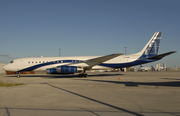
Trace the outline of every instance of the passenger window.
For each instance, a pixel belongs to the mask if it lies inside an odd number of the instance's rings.
[[[41,63],[41,61],[38,62]]]
[[[28,63],[30,63],[29,61]]]
[[[14,63],[14,61],[9,62],[12,63]]]

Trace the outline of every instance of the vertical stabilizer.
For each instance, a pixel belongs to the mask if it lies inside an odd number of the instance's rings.
[[[158,54],[159,47],[162,34],[162,32],[155,32],[155,33],[149,41],[141,51],[142,52],[136,53],[142,57],[140,58],[145,58],[155,56]]]

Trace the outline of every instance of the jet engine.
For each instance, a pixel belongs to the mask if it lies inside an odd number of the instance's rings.
[[[74,66],[59,66],[56,68],[52,68],[46,69],[46,74],[70,74],[79,73],[83,72],[83,68]]]
[[[57,69],[55,68],[48,68],[50,69],[46,69],[46,74],[57,74]]]
[[[83,68],[74,66],[58,66],[57,69],[58,74],[59,73],[63,73],[67,74],[71,73],[70,74],[83,72]]]

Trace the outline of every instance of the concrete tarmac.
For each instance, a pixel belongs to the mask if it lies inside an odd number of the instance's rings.
[[[87,73],[89,74],[88,78],[80,78],[76,75],[22,75],[21,78],[16,78],[16,76],[0,75],[0,81],[6,82],[23,83],[26,85],[15,86],[13,87],[0,87],[0,116],[62,116],[85,116],[83,115],[90,116],[134,116],[180,116],[180,72],[105,72],[103,73]]]

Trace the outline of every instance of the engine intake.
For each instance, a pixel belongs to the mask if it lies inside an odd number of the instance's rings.
[[[57,74],[57,69],[55,68],[48,68],[50,69],[46,69],[46,74]]]

